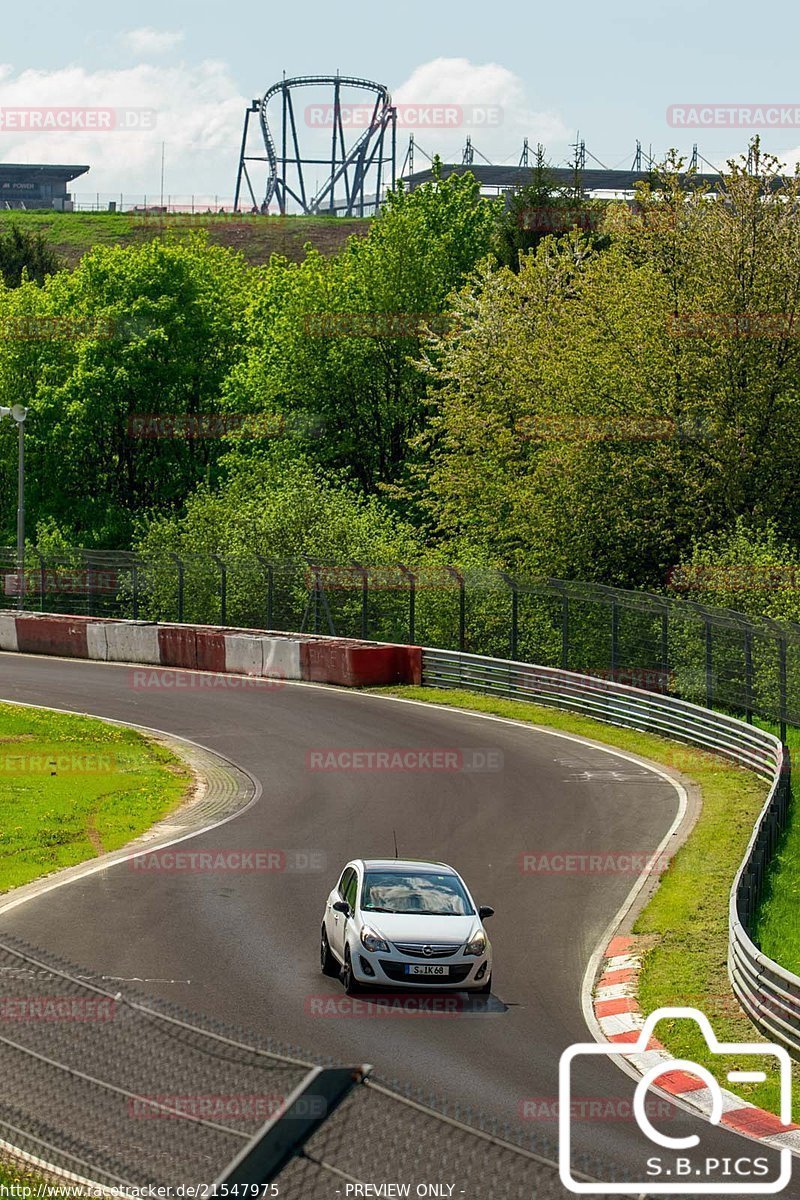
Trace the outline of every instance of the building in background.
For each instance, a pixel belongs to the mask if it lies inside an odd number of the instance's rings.
[[[67,183],[90,170],[88,165],[40,165],[0,164],[0,209],[54,209],[58,211],[72,211],[73,205],[72,197],[67,190]]]

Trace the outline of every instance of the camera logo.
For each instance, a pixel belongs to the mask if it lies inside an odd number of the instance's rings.
[[[559,1068],[559,1165],[561,1181],[569,1191],[579,1194],[685,1194],[754,1195],[779,1193],[791,1178],[791,1150],[780,1149],[780,1173],[777,1179],[762,1180],[770,1171],[767,1157],[713,1158],[678,1156],[673,1152],[691,1151],[701,1143],[698,1135],[675,1137],[660,1132],[651,1122],[645,1108],[648,1090],[657,1085],[659,1077],[680,1070],[700,1079],[710,1093],[710,1123],[719,1126],[724,1110],[723,1091],[713,1074],[705,1067],[685,1059],[662,1059],[647,1071],[638,1082],[633,1101],[633,1112],[639,1128],[654,1146],[666,1152],[647,1159],[644,1181],[585,1182],[585,1178],[575,1178],[572,1171],[570,1107],[572,1092],[573,1059],[587,1056],[626,1058],[645,1054],[657,1023],[663,1019],[687,1019],[695,1021],[714,1055],[776,1059],[779,1070],[781,1124],[791,1125],[791,1063],[787,1051],[772,1043],[719,1042],[706,1015],[691,1007],[662,1007],[649,1015],[635,1043],[589,1043],[574,1044],[562,1053]],[[766,1081],[764,1070],[730,1070],[726,1077],[730,1084]],[[726,1166],[720,1178],[721,1164]]]

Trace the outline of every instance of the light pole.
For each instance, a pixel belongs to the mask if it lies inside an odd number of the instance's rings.
[[[25,530],[25,507],[24,492],[25,470],[24,443],[24,423],[28,413],[28,408],[20,404],[9,407],[0,406],[0,419],[7,416],[17,422],[18,428],[18,495],[17,518],[17,573],[18,609],[22,609],[24,600]]]

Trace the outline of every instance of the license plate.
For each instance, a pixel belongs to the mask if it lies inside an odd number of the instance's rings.
[[[407,964],[405,970],[407,975],[418,976],[447,976],[449,973],[449,967],[441,965],[423,964]]]

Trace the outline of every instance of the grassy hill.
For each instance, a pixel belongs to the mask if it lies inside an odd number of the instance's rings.
[[[186,237],[196,230],[207,230],[211,242],[239,250],[251,264],[265,263],[274,252],[295,261],[302,259],[304,246],[308,241],[323,254],[338,252],[351,234],[366,235],[370,224],[370,219],[292,216],[266,216],[246,214],[138,214],[98,212],[61,213],[46,211],[1,211],[0,228],[12,222],[29,231],[39,231],[68,266],[74,266],[86,251],[95,245],[136,244],[159,236]]]

